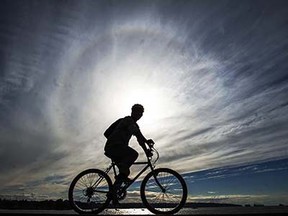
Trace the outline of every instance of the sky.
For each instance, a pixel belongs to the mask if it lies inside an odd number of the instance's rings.
[[[276,203],[288,202],[287,173],[288,143],[288,60],[288,3],[284,0],[269,1],[265,0],[258,1],[156,0],[141,1],[39,0],[0,0],[0,188],[0,197],[23,197],[37,199],[48,199],[67,198],[67,189],[74,176],[82,170],[93,167],[106,168],[110,160],[102,154],[105,143],[104,130],[117,119],[129,115],[133,104],[140,103],[146,108],[144,114],[138,123],[144,135],[153,139],[160,154],[158,167],[169,167],[186,176],[191,192],[200,185],[202,190],[197,190],[197,197],[219,199],[249,196],[249,202]],[[255,179],[236,189],[232,187],[222,188],[236,181],[229,175],[236,172],[238,179]],[[206,176],[215,169],[223,174],[220,182]],[[140,160],[144,158],[136,139],[132,137],[130,145],[140,153]],[[271,175],[278,179],[279,184],[271,186]],[[266,172],[251,171],[249,166]],[[246,172],[236,171],[244,167],[248,167]],[[216,187],[208,190],[210,184]]]

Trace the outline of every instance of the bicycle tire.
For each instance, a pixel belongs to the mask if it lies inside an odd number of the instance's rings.
[[[69,189],[68,195],[70,204],[73,209],[80,214],[88,214],[90,213],[97,214],[104,210],[109,204],[111,200],[111,196],[109,196],[112,190],[112,182],[109,176],[104,172],[100,170],[96,169],[89,169],[83,171],[76,176],[71,183]]]
[[[142,182],[140,190],[141,198],[144,205],[147,209],[153,213],[158,214],[172,214],[176,213],[185,205],[187,197],[187,186],[184,180],[180,174],[173,170],[168,168],[158,168],[151,172],[146,175]],[[161,185],[165,190],[164,192],[157,183],[154,177],[155,175]]]

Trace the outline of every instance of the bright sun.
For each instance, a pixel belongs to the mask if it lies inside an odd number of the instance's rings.
[[[160,90],[161,89],[145,88],[134,88],[133,90],[127,91],[123,94],[123,98],[121,98],[123,106],[119,109],[124,110],[131,109],[131,106],[136,103],[142,104],[144,106],[145,112],[144,110],[144,115],[141,121],[144,124],[150,124],[164,117],[168,114],[165,112],[167,109],[167,104],[166,97],[165,93]]]
[[[166,79],[171,78],[168,81],[175,82],[170,76],[166,76],[163,78],[158,74],[163,74],[163,71],[168,71],[164,68],[159,68],[154,62],[143,59],[142,55],[138,57],[135,55],[118,64],[110,65],[108,71],[113,71],[113,75],[109,76],[103,76],[103,82],[100,83],[98,78],[96,87],[103,87],[103,91],[101,98],[103,99],[101,103],[103,107],[112,107],[113,109],[104,110],[103,113],[111,119],[118,118],[126,115],[130,115],[132,106],[137,103],[144,105],[144,115],[139,121],[141,125],[151,127],[157,123],[162,119],[173,116],[175,112],[179,112],[179,107],[175,93],[178,90],[171,88]]]

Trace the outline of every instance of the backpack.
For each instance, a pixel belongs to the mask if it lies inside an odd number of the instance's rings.
[[[113,123],[108,127],[104,133],[104,136],[107,138],[113,133],[115,129],[118,125],[122,119],[121,117],[120,119],[119,119]]]

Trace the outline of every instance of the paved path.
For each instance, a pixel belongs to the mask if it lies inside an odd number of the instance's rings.
[[[222,215],[264,215],[262,214],[269,215],[288,215],[288,207],[280,207],[276,206],[274,207],[208,207],[198,208],[192,209],[194,208],[185,208],[180,211],[175,215],[193,215],[202,216],[213,215],[217,216]],[[68,216],[79,215],[72,210],[8,210],[0,209],[0,215],[4,215],[4,214],[12,216],[13,215],[37,215],[56,216],[54,215]],[[98,215],[154,215],[146,209],[138,209],[121,209],[117,210],[113,209],[109,209],[102,212]]]

